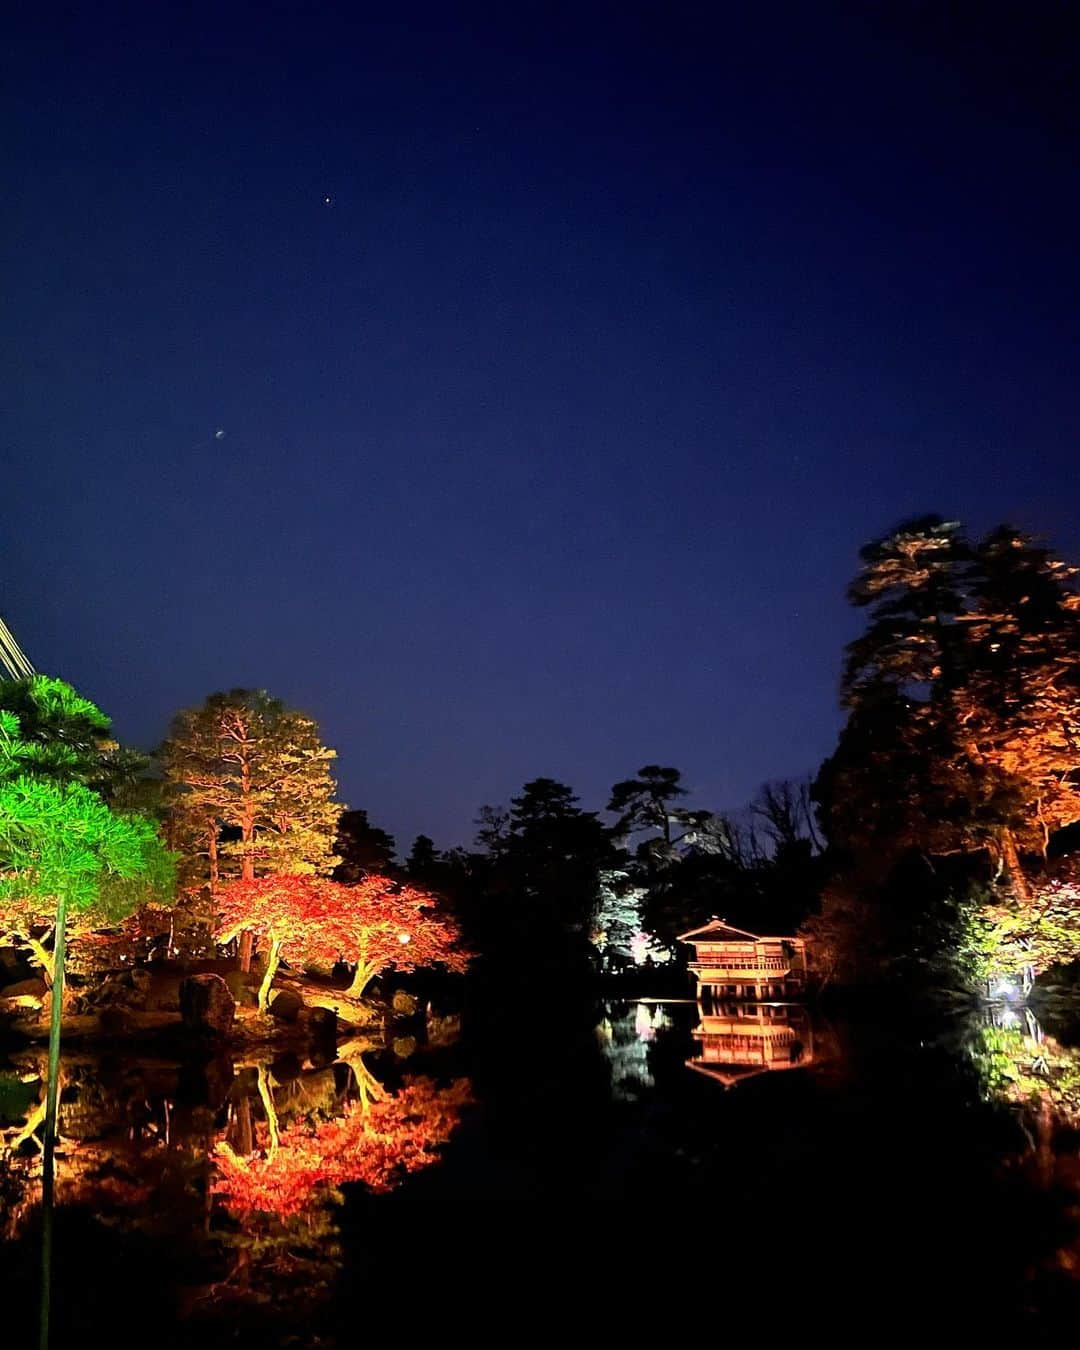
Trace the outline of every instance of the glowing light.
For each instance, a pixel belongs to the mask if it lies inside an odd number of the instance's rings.
[[[992,991],[994,997],[1010,1000],[1018,997],[1020,992],[1018,987],[1012,982],[1007,980],[1002,980],[997,982]]]
[[[410,934],[403,932],[398,935],[399,942],[403,945],[407,945],[411,940]]]
[[[638,931],[632,937],[630,943],[631,956],[635,965],[642,966],[650,959],[655,964],[665,964],[671,959],[670,953],[654,944],[652,938],[646,932]]]

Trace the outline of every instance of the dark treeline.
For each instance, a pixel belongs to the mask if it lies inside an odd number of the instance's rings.
[[[396,859],[394,840],[359,811],[345,813],[338,842],[342,876],[367,867],[390,870],[447,898],[474,949],[520,969],[587,968],[615,974],[637,964],[651,966],[678,955],[677,935],[719,913],[736,923],[791,931],[814,911],[822,880],[821,843],[807,781],[767,784],[740,818],[686,807],[681,774],[676,768],[647,764],[632,778],[614,784],[603,815],[583,808],[571,787],[549,778],[533,779],[505,807],[484,805],[478,813],[474,847],[439,851],[428,836],[417,836],[404,860]]]

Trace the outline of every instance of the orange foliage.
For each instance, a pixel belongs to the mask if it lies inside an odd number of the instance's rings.
[[[284,957],[333,961],[339,959],[356,963],[366,980],[391,966],[406,971],[438,963],[458,972],[465,968],[469,956],[456,946],[460,934],[452,919],[437,912],[437,899],[429,893],[375,874],[350,887],[324,878],[299,875],[279,875],[227,884],[217,896],[220,918],[217,930],[218,941],[228,941],[245,929],[276,944]]]
[[[317,1200],[333,1198],[333,1191],[342,1184],[360,1181],[379,1194],[391,1190],[408,1174],[437,1162],[439,1150],[457,1127],[462,1108],[470,1102],[469,1082],[461,1078],[442,1090],[427,1079],[408,1080],[396,1096],[362,1106],[353,1102],[344,1116],[315,1124],[297,1123],[281,1131],[277,1145],[245,1159],[224,1144],[218,1144],[215,1156],[219,1176],[211,1188],[238,1217],[256,1211],[284,1217],[297,1214]]]
[[[237,880],[222,887],[216,897],[219,917],[216,933],[218,942],[228,942],[244,930],[281,945],[283,955],[334,961],[339,957],[340,947],[327,923],[327,916],[341,904],[336,893],[344,888],[329,880],[306,875],[277,875],[251,880]]]

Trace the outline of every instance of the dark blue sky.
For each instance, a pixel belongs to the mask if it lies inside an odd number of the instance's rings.
[[[907,513],[934,508],[984,527],[1007,516],[1077,553],[1078,114],[1065,80],[1077,52],[1052,5],[990,29],[945,6],[317,4],[297,3],[43,7],[10,20],[5,42],[4,359],[0,607],[37,667],[67,677],[105,706],[124,738],[152,746],[174,710],[218,688],[257,683],[315,715],[338,751],[342,797],[397,833],[464,843],[479,803],[506,800],[530,776],[559,776],[600,807],[610,784],[652,760],[681,766],[701,806],[737,807],[767,778],[809,772],[833,744],[840,649],[856,625],[841,595],[861,543]]]

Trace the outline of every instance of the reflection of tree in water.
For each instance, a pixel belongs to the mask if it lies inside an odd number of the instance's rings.
[[[254,1125],[253,1152],[245,1158],[224,1140],[216,1148],[217,1175],[212,1191],[235,1217],[256,1212],[284,1216],[293,1215],[313,1203],[337,1200],[340,1185],[359,1182],[378,1193],[393,1189],[406,1175],[437,1162],[438,1148],[447,1141],[459,1122],[461,1109],[468,1101],[468,1086],[462,1079],[443,1089],[428,1079],[406,1080],[396,1094],[373,1096],[368,1089],[359,1098],[342,1103],[342,1114],[325,1120],[300,1119],[282,1129],[268,1091],[264,1101],[266,1119]]]
[[[470,1091],[465,1079],[441,1086],[430,1078],[413,1077],[393,1093],[374,1078],[362,1057],[367,1043],[344,1045],[338,1062],[305,1071],[253,1063],[235,1074],[231,1065],[192,1069],[151,1062],[119,1072],[99,1061],[68,1061],[56,1164],[56,1203],[62,1212],[84,1215],[93,1225],[171,1242],[170,1279],[179,1310],[199,1316],[239,1315],[247,1304],[255,1317],[270,1315],[293,1327],[331,1291],[342,1260],[335,1217],[344,1184],[361,1183],[376,1194],[391,1190],[414,1172],[433,1165],[459,1122]],[[35,1125],[40,1087],[33,1081],[26,1083],[15,1125],[10,1112],[0,1117],[0,1241],[28,1234],[30,1219],[40,1211],[41,1163]],[[32,1055],[22,1071],[34,1079]]]
[[[631,1101],[655,1084],[649,1066],[649,1048],[659,1033],[671,1024],[671,1018],[661,1004],[648,1004],[643,1002],[625,1007],[614,1005],[608,1007],[604,1017],[597,1026],[596,1032],[601,1051],[609,1067],[612,1098],[617,1101]]]
[[[336,1068],[345,1070],[345,1087],[338,1089],[338,1075],[330,1068],[279,1083],[264,1065],[254,1066],[254,1086],[249,1074],[230,1111],[230,1128],[214,1150],[215,1177],[210,1191],[229,1221],[215,1230],[216,1238],[235,1255],[228,1275],[203,1292],[217,1303],[227,1300],[288,1302],[293,1311],[323,1299],[332,1286],[341,1259],[334,1210],[342,1202],[341,1186],[359,1182],[378,1194],[395,1188],[411,1173],[434,1164],[459,1122],[462,1110],[469,1100],[469,1083],[459,1079],[442,1088],[429,1078],[406,1079],[396,1093],[390,1093],[372,1076],[358,1047],[345,1047]]]
[[[1005,1159],[1004,1173],[1043,1194],[1050,1205],[1046,1221],[1038,1226],[1047,1239],[1045,1248],[1033,1265],[1033,1279],[1075,1281],[1080,1274],[1080,1050],[1051,1036],[1028,1008],[999,1005],[985,1009],[981,1023],[970,1033],[969,1048],[985,1097],[1012,1110],[1026,1145]]]
[[[1064,1124],[1080,1124],[1080,1052],[1045,1032],[1040,1022],[1029,1009],[997,1006],[987,1009],[972,1039],[971,1052],[987,1097],[1019,1107],[1023,1121],[1031,1113],[1048,1113]]]
[[[10,1241],[22,1231],[31,1212],[36,1208],[40,1194],[41,1172],[39,1159],[25,1156],[18,1151],[5,1147],[0,1147],[0,1242]]]

